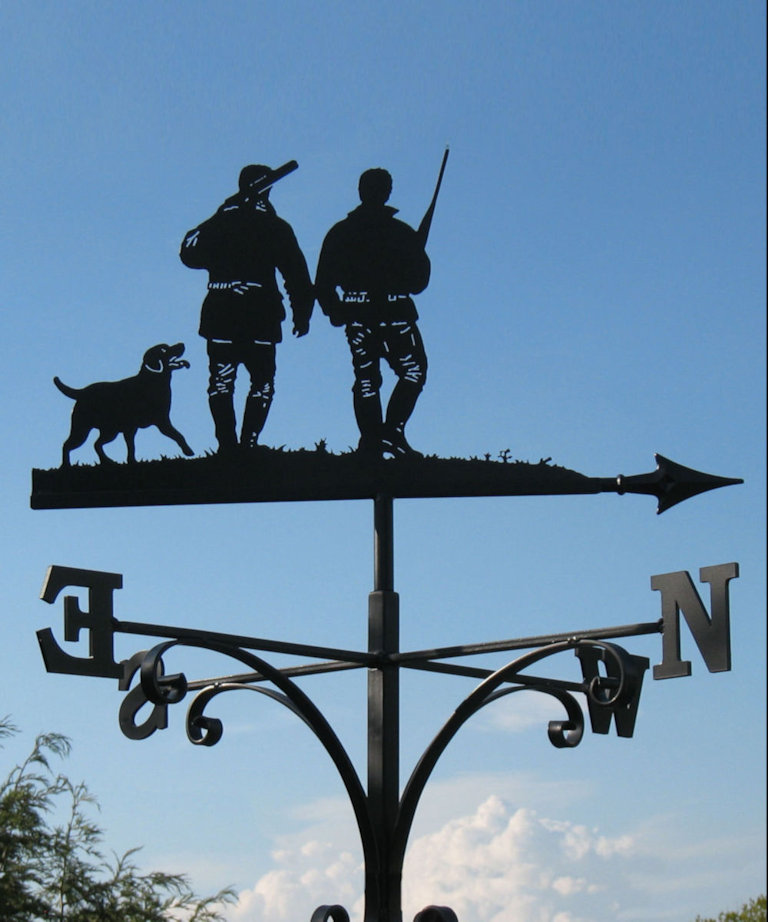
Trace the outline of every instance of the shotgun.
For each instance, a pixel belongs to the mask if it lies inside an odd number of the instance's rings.
[[[271,171],[265,176],[257,180],[249,186],[249,193],[258,194],[265,191],[270,188],[274,183],[283,178],[298,168],[298,164],[295,160],[291,160]]]
[[[242,204],[248,196],[256,196],[270,189],[274,183],[288,175],[298,168],[298,164],[295,160],[291,160],[273,170],[271,170],[265,175],[260,177],[248,186],[247,192],[239,191],[225,200],[218,210],[227,209],[233,206]]]
[[[418,228],[417,233],[423,247],[425,247],[429,233],[437,200],[443,177],[450,149],[446,147],[440,168],[434,193],[430,204]]]

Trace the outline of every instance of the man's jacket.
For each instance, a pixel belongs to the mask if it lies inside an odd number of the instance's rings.
[[[417,234],[410,226],[394,217],[396,209],[386,205],[362,204],[329,230],[324,241],[319,259],[315,284],[316,297],[324,313],[337,325],[355,320],[365,323],[398,320],[417,320],[418,314],[410,295],[423,291],[430,280],[430,261]],[[340,297],[337,288],[344,292]]]
[[[204,338],[237,341],[281,342],[282,336],[281,324],[286,315],[274,270],[280,271],[291,306],[295,327],[305,326],[309,321],[314,301],[312,285],[305,260],[290,225],[276,215],[271,207],[267,211],[259,210],[249,203],[225,203],[211,218],[187,233],[181,246],[180,257],[185,266],[209,270],[209,291],[202,306],[199,332]]]

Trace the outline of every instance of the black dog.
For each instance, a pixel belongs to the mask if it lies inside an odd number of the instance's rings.
[[[72,414],[70,433],[63,446],[62,466],[70,466],[70,452],[84,443],[92,429],[99,429],[99,435],[94,445],[101,463],[113,461],[104,453],[103,446],[122,433],[126,441],[128,462],[135,462],[135,435],[138,429],[154,425],[162,433],[175,441],[187,457],[195,454],[182,435],[175,429],[169,418],[171,399],[171,376],[174,369],[189,367],[189,362],[180,358],[185,348],[183,342],[170,346],[162,343],[149,349],[144,355],[142,365],[137,375],[119,381],[94,383],[81,389],[72,388],[62,383],[58,377],[52,379],[60,391],[76,401]]]

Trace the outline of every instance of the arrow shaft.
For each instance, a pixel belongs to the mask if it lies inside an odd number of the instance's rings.
[[[548,495],[576,495],[605,493],[654,495],[658,500],[658,513],[699,493],[744,481],[701,473],[657,455],[658,469],[645,474],[613,477],[589,477],[572,470],[542,462],[538,464],[424,457],[416,462],[387,462],[369,467],[356,463],[354,458],[327,455],[307,461],[307,453],[277,452],[260,457],[258,464],[238,470],[238,477],[220,481],[200,476],[194,462],[184,462],[174,467],[175,486],[154,478],[152,465],[133,472],[130,480],[121,479],[122,472],[87,468],[68,470],[33,470],[32,507],[37,509],[76,508],[245,502],[269,502],[373,499],[378,495],[400,498]]]

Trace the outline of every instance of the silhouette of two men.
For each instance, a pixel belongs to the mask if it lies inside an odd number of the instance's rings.
[[[293,315],[293,334],[300,336],[307,334],[315,297],[334,326],[344,326],[354,368],[353,404],[360,435],[358,451],[364,457],[419,455],[407,443],[404,431],[426,379],[427,361],[417,322],[418,315],[411,296],[426,289],[431,268],[422,237],[408,225],[394,217],[397,210],[387,205],[392,186],[391,174],[381,168],[363,172],[358,185],[361,204],[328,232],[322,246],[314,289],[303,256],[290,225],[278,216],[268,199],[271,176],[280,176],[264,166],[252,165],[241,170],[238,193],[226,201],[213,216],[184,236],[180,256],[186,266],[209,270],[208,292],[202,307],[199,332],[207,341],[210,374],[208,396],[220,453],[229,457],[240,448],[256,448],[273,399],[276,345],[282,338],[281,324],[286,315],[275,274],[280,271]],[[236,375],[240,364],[249,372],[251,383],[244,410],[239,444],[237,438],[233,396]],[[398,378],[384,414],[382,414],[380,361],[385,360]]]

